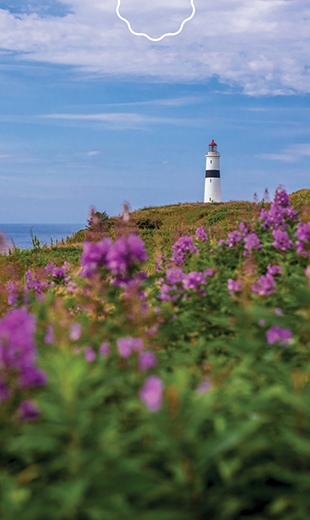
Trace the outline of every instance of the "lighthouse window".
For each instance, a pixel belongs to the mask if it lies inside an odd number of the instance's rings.
[[[210,164],[212,164],[212,160],[210,160]]]
[[[212,181],[212,179],[210,179],[210,184]]]
[[[211,196],[209,199],[210,203],[211,201]]]

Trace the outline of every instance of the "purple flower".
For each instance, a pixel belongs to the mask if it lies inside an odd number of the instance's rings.
[[[89,363],[91,363],[95,361],[96,359],[96,353],[92,348],[87,346],[87,347],[84,348],[84,352],[85,360]]]
[[[8,305],[12,306],[13,305],[17,302],[18,298],[18,290],[14,282],[10,281],[9,281],[6,286],[6,287],[8,294]]]
[[[290,207],[290,202],[289,197],[287,193],[284,189],[278,188],[275,193],[274,200],[274,204],[283,208],[287,208]]]
[[[16,417],[19,422],[28,422],[37,420],[40,415],[40,410],[36,403],[32,400],[31,399],[27,399],[23,401],[22,401],[19,406],[16,413]]]
[[[287,232],[280,229],[274,229],[272,232],[274,240],[273,245],[276,249],[280,249],[281,251],[285,251],[290,248],[294,248],[294,244],[290,238]]]
[[[238,282],[232,279],[228,279],[228,290],[231,295],[232,295],[237,291],[241,291],[242,289],[241,284]]]
[[[172,269],[167,269],[166,274],[166,282],[171,285],[182,282],[186,276],[183,272],[181,268],[170,268]]]
[[[133,352],[140,352],[143,350],[144,344],[142,338],[137,338],[127,337],[125,338],[120,338],[116,341],[120,356],[124,358],[128,358],[132,353]]]
[[[55,267],[52,269],[52,273],[51,273],[53,278],[58,281],[63,281],[65,278],[66,274],[64,268],[60,267]]]
[[[271,345],[277,343],[281,346],[285,347],[286,346],[291,343],[292,337],[292,333],[290,329],[281,328],[280,326],[272,326],[266,333],[267,343]]]
[[[267,268],[267,274],[274,276],[280,275],[278,276],[283,276],[282,266],[278,265],[273,265],[269,264]]]
[[[290,203],[289,198],[285,190],[278,188],[275,194],[274,200],[270,206],[269,210],[262,209],[259,219],[262,223],[264,229],[268,228],[272,230],[278,229],[285,230],[287,226],[287,221],[292,221],[296,220],[298,213],[291,207]]]
[[[253,292],[258,294],[261,295],[269,295],[275,291],[276,284],[275,280],[271,274],[267,273],[266,275],[263,275],[259,277],[255,284],[253,284],[251,288]]]
[[[283,312],[281,308],[275,308],[274,310],[274,314],[278,316],[283,316]]]
[[[139,355],[139,362],[138,360],[139,365],[139,369],[142,371],[146,371],[157,366],[157,359],[154,353],[149,351],[145,351],[147,352],[141,352]]]
[[[37,279],[31,270],[26,271],[26,291],[31,291],[29,290],[34,289],[35,293],[40,295],[47,286],[47,283]]]
[[[63,268],[66,273],[68,273],[71,269],[71,264],[69,262],[65,261],[63,265]]]
[[[208,377],[206,377],[198,386],[196,389],[196,392],[200,394],[206,393],[207,392],[212,388],[212,384],[210,378]]]
[[[44,386],[47,384],[47,377],[44,371],[34,366],[25,366],[21,368],[18,387],[22,389],[26,389],[35,387]]]
[[[295,235],[297,238],[297,252],[298,254],[310,257],[310,222],[304,224],[304,223],[300,222],[297,227],[297,231],[296,231]]]
[[[235,244],[241,241],[242,241],[242,234],[238,231],[234,231],[229,233],[228,234],[228,238],[226,242],[225,242],[228,246],[229,248],[233,248]]]
[[[160,288],[159,296],[158,296],[160,300],[164,302],[167,301],[173,301],[177,298],[177,294],[173,294],[176,290],[177,289],[175,285],[171,286],[167,284],[162,284]]]
[[[83,277],[90,277],[98,273],[101,267],[106,267],[106,260],[107,254],[110,249],[112,243],[109,238],[104,238],[103,240],[97,243],[87,242],[83,243],[83,252],[81,257],[82,273]]]
[[[99,354],[102,356],[108,356],[110,353],[110,346],[108,342],[103,342],[99,348]]]
[[[242,221],[239,226],[239,228],[243,236],[244,236],[249,233],[247,232],[249,231],[247,226],[245,222],[246,221]]]
[[[51,274],[54,267],[55,267],[55,263],[52,261],[46,265],[45,268],[46,272],[50,274]]]
[[[261,246],[260,241],[256,234],[257,233],[250,233],[244,237],[244,243],[245,243],[244,247],[247,251],[251,251],[255,248],[259,250],[261,249]]]
[[[7,401],[11,397],[12,393],[11,389],[9,387],[6,383],[5,379],[0,377],[0,403],[3,402]]]
[[[137,236],[131,233],[129,236],[122,236],[110,247],[106,257],[106,265],[113,275],[118,276],[126,276],[133,265],[147,261],[147,254],[145,250],[143,241]]]
[[[209,268],[203,271],[204,276],[208,276],[212,277],[214,274],[214,272],[212,268]]]
[[[199,272],[191,272],[187,275],[186,275],[183,281],[183,285],[184,289],[189,289],[198,290],[198,288],[202,285],[206,285],[206,281],[203,273]]]
[[[46,344],[53,344],[55,342],[54,329],[51,325],[47,327],[45,336],[44,340]]]
[[[81,338],[82,334],[82,328],[80,323],[76,322],[72,324],[70,328],[70,332],[69,336],[70,340],[74,341],[78,341]]]
[[[196,246],[195,246],[191,237],[189,236],[183,236],[185,237],[180,237],[178,241],[177,242],[173,244],[172,249],[173,250],[172,259],[177,265],[182,265],[186,257],[187,256],[193,254],[193,253],[198,254],[198,250]]]
[[[162,406],[162,400],[163,390],[164,386],[160,378],[154,375],[150,375],[146,380],[144,384],[139,393],[139,397],[141,401],[145,404],[149,411],[153,413],[159,411]]]
[[[207,241],[208,239],[207,235],[206,234],[205,230],[203,226],[196,228],[196,239],[199,239],[203,241]]]
[[[9,390],[6,391],[4,387],[8,381],[7,376],[9,374],[10,385],[22,389],[45,385],[47,381],[46,375],[44,371],[37,368],[36,363],[37,352],[34,339],[36,322],[35,318],[24,309],[20,308],[8,313],[5,317],[0,320],[0,381],[2,388],[1,392],[2,396],[6,393],[8,394]]]

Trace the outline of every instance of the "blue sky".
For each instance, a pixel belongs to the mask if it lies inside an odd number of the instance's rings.
[[[205,157],[209,141],[214,138],[221,154],[222,195],[224,200],[252,200],[255,192],[261,198],[266,187],[272,192],[281,183],[289,192],[309,187],[310,147],[310,4],[305,0],[216,0],[195,0],[196,15],[184,28],[181,34],[156,43],[131,35],[125,23],[118,19],[115,12],[117,0],[71,0],[67,2],[32,0],[0,0],[0,222],[85,222],[91,205],[111,215],[117,215],[123,200],[129,201],[133,209],[154,205],[203,200]],[[135,30],[156,37],[176,30],[191,11],[190,0],[157,0],[150,4],[142,0],[122,0],[121,11],[130,21]]]

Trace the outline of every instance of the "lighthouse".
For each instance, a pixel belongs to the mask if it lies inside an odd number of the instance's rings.
[[[221,195],[220,172],[220,154],[217,150],[217,145],[213,139],[209,145],[209,150],[206,154],[206,171],[205,180],[204,201],[205,203],[216,202],[221,202]]]

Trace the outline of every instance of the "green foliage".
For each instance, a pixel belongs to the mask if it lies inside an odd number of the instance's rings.
[[[137,227],[142,230],[148,229],[149,230],[158,229],[162,226],[162,222],[155,219],[154,220],[150,218],[140,218],[136,223]]]
[[[251,224],[258,234],[263,248],[244,256],[244,244],[239,242],[232,248],[219,246],[215,241],[195,241],[200,255],[191,255],[182,267],[185,273],[213,270],[203,291],[175,289],[175,299],[162,302],[159,298],[160,279],[166,276],[165,271],[151,275],[138,287],[132,285],[125,290],[112,284],[106,271],[88,280],[76,275],[81,247],[54,247],[28,251],[14,250],[8,258],[0,258],[1,280],[14,279],[9,268],[14,266],[16,275],[23,281],[25,271],[32,268],[35,272],[52,260],[60,267],[66,260],[72,264],[71,278],[78,286],[73,290],[59,283],[38,296],[30,291],[22,303],[37,319],[36,338],[39,366],[49,375],[46,387],[25,391],[24,397],[35,399],[42,414],[36,422],[18,423],[11,409],[21,397],[17,393],[9,404],[0,403],[0,519],[6,520],[236,520],[251,518],[258,520],[308,520],[310,512],[310,307],[309,275],[305,273],[309,258],[297,255],[295,247],[284,251],[274,248],[272,236],[254,219]],[[254,218],[258,210],[253,204],[233,203],[183,208],[184,223],[175,228],[162,216],[162,228],[139,230],[150,256],[148,271],[154,271],[153,259],[158,252],[168,251],[172,243],[188,230],[194,231],[193,215],[211,226],[243,220],[245,211]],[[139,370],[137,352],[124,359],[118,354],[117,339],[126,337],[142,338],[146,349],[156,354],[158,365],[146,373]],[[139,392],[149,374],[156,374],[164,384],[163,405],[157,413],[150,412],[139,398]],[[268,295],[255,294],[251,287],[270,265],[282,266],[283,276],[277,276],[276,290]],[[293,339],[285,346],[267,343],[266,332],[273,326],[291,329]],[[229,278],[240,281],[242,289],[230,295],[226,285]],[[93,363],[85,360],[85,347],[91,347],[97,354]],[[110,342],[111,355],[99,355],[99,349],[103,342]],[[81,334],[72,338],[72,324],[81,325]],[[54,340],[47,343],[46,331],[53,327]],[[175,216],[179,206],[166,207],[165,212]],[[287,230],[293,238],[297,223],[291,222]],[[208,382],[209,387],[203,392],[199,392],[199,384]]]
[[[102,212],[96,211],[92,208],[90,216],[88,220],[88,224],[87,228],[90,232],[91,231],[103,232],[108,230],[108,224],[109,218],[108,214],[104,211]]]

